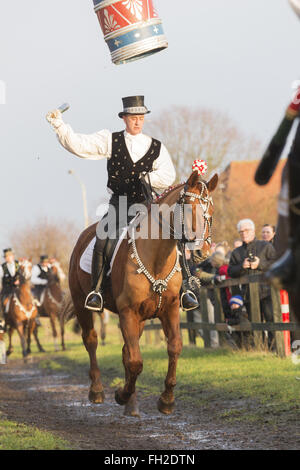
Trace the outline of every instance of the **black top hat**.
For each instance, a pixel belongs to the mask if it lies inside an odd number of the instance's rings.
[[[4,256],[9,253],[13,253],[13,250],[11,248],[7,248],[3,250],[3,252]]]
[[[144,104],[144,96],[129,96],[131,97],[126,97],[122,98],[123,104],[123,111],[118,114],[118,115],[121,119],[124,115],[144,115],[150,113],[150,112]]]
[[[48,259],[49,258],[48,255],[44,254],[46,255],[41,255],[40,258],[40,262],[42,262]]]

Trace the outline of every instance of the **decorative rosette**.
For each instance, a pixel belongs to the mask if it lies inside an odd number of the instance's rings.
[[[195,160],[192,166],[192,170],[193,172],[196,171],[198,172],[198,175],[203,176],[206,172],[208,167],[207,163],[203,160],[198,159],[196,160]]]

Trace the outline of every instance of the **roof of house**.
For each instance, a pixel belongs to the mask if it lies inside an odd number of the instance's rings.
[[[264,186],[258,186],[253,179],[259,162],[258,160],[248,161],[234,161],[229,164],[219,177],[219,189],[223,192],[224,198],[224,202],[232,206],[233,213],[238,215],[239,219],[246,218],[250,218],[260,223],[263,219],[266,223],[275,224],[277,219],[277,200],[281,185],[281,177],[282,171],[287,159],[280,160],[274,173],[268,184]]]

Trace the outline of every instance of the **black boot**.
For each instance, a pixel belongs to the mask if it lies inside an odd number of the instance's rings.
[[[180,298],[181,302],[181,306],[183,310],[188,311],[199,307],[199,304],[196,295],[190,290],[188,290],[183,287],[181,291],[181,296]]]
[[[104,275],[104,256],[103,251],[97,250],[95,245],[92,262],[92,274],[91,272],[92,280],[92,291],[88,295],[85,302],[85,308],[95,311],[102,312],[103,310],[103,299],[102,294],[101,285]],[[97,283],[100,286],[97,290]]]

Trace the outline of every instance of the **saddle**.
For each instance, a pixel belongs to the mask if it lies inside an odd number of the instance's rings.
[[[108,267],[106,275],[109,277],[117,254],[122,241],[126,238],[128,230],[128,226],[119,229],[116,238],[114,239],[107,238],[106,240],[101,240],[104,246],[104,254],[105,262]],[[79,265],[82,270],[87,273],[91,275],[92,260],[93,256],[93,252],[96,241],[96,235],[89,243],[81,256]],[[135,222],[137,215],[130,223],[130,224]]]

